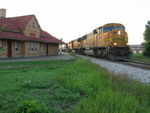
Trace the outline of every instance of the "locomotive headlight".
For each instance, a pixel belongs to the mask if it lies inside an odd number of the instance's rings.
[[[114,45],[117,45],[117,43],[114,43]]]
[[[118,35],[122,34],[121,33],[121,31],[118,31]]]

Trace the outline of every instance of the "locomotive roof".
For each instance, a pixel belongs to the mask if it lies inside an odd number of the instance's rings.
[[[115,26],[123,26],[124,28],[124,25],[119,23],[108,23],[102,26],[102,27]]]
[[[78,38],[78,42],[79,41],[83,40],[87,38],[87,35],[82,36],[84,37]]]
[[[124,27],[124,25],[119,23],[108,23],[104,25],[97,28],[92,31],[93,32],[98,29],[102,29],[100,28],[104,27],[117,26],[121,26]],[[87,34],[77,39],[70,41],[72,42],[76,40],[79,41],[86,39],[88,34],[89,34],[91,33],[87,33]]]

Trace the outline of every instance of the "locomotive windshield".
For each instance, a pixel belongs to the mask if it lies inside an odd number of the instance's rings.
[[[105,27],[103,28],[103,32],[106,32],[117,29],[120,30],[124,30],[125,28],[121,26],[116,27],[112,26],[110,27]]]

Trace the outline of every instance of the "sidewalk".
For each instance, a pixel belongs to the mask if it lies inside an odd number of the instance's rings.
[[[25,57],[11,58],[2,58],[1,57],[0,62],[14,62],[27,61],[33,61],[46,60],[68,60],[73,59],[73,57],[67,54],[62,54],[62,55],[48,56],[41,56],[29,57]]]

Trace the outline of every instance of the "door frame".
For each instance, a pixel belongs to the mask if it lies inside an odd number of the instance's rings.
[[[48,56],[48,44],[46,44],[46,56]]]
[[[12,57],[12,40],[7,40],[7,57]]]

